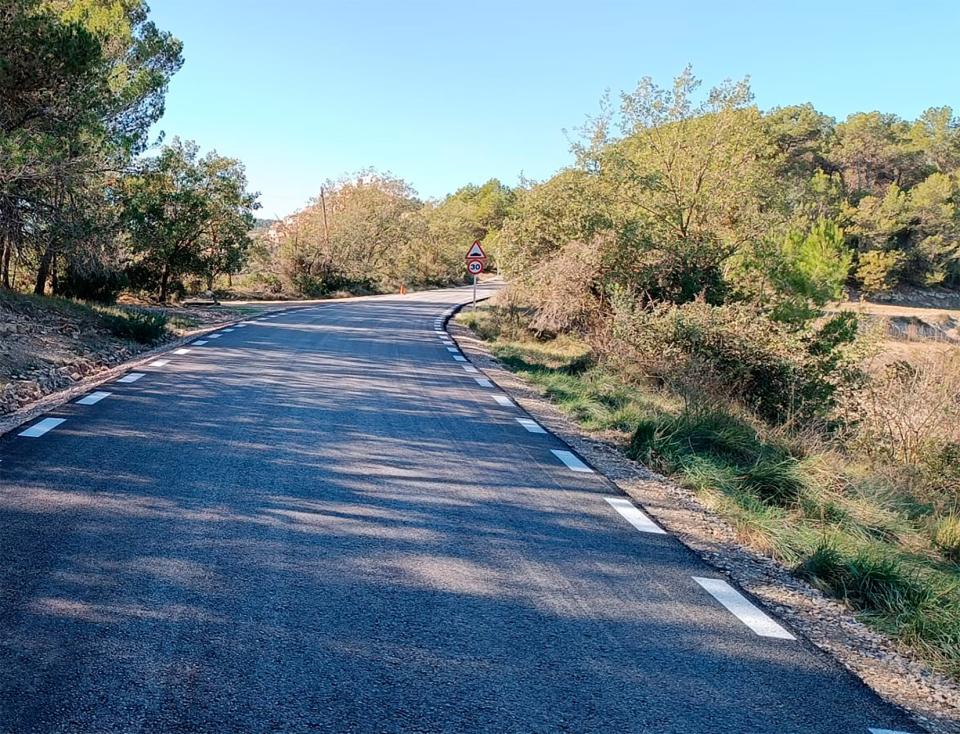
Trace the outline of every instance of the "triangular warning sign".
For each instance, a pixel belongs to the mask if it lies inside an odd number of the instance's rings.
[[[486,256],[482,247],[481,246],[479,241],[475,241],[471,247],[467,254],[467,258],[485,258]]]

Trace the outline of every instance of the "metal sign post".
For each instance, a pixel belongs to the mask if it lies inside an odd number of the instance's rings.
[[[473,301],[472,310],[476,312],[477,290],[478,275],[483,271],[487,259],[485,254],[479,241],[475,241],[468,251],[466,258],[468,271],[473,277]]]

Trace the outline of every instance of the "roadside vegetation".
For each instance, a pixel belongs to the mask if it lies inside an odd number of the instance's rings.
[[[660,377],[627,374],[585,341],[567,336],[545,336],[518,324],[501,301],[459,318],[488,341],[498,360],[530,382],[581,425],[617,445],[632,458],[696,491],[703,502],[731,522],[742,542],[777,559],[832,596],[845,600],[865,621],[907,644],[942,671],[960,677],[960,457],[956,453],[960,361],[913,366],[909,378],[885,370],[869,377],[866,386],[844,407],[860,414],[842,427],[768,421],[720,387],[686,385],[681,389]]]
[[[502,362],[528,379],[582,425],[617,442],[628,455],[685,485],[732,523],[744,543],[777,558],[822,590],[847,602],[863,619],[918,651],[938,668],[960,677],[960,350],[946,341],[936,352],[890,356],[882,329],[837,304],[851,288],[868,295],[906,286],[948,292],[959,285],[960,126],[948,108],[931,109],[913,123],[878,113],[858,114],[839,124],[806,105],[764,112],[757,111],[745,80],[703,92],[688,69],[665,89],[648,79],[588,122],[574,148],[576,162],[547,181],[520,189],[494,250],[510,286],[489,306],[461,318],[486,339]]]
[[[392,291],[464,282],[463,252],[479,239],[510,288],[471,321],[505,363],[525,375],[587,427],[613,436],[630,455],[690,487],[734,523],[744,541],[780,559],[945,670],[960,676],[960,362],[956,355],[956,318],[915,327],[942,333],[943,350],[893,354],[854,309],[836,306],[852,291],[870,298],[904,289],[941,294],[960,290],[960,122],[949,107],[932,107],[913,121],[874,111],[835,120],[804,104],[765,111],[756,108],[746,79],[704,92],[689,68],[665,88],[648,79],[615,100],[607,98],[577,136],[571,165],[544,182],[469,184],[440,201],[423,201],[403,179],[371,170],[324,184],[309,207],[280,221],[256,221],[258,203],[241,162],[178,139],[160,147],[148,131],[162,116],[168,83],[184,62],[180,41],[154,25],[143,0],[8,0],[0,17],[0,362],[0,395],[20,402],[15,383],[65,380],[130,353],[130,345],[155,343],[193,317],[165,306],[200,292],[286,298]]]

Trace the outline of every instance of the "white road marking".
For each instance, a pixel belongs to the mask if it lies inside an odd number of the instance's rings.
[[[209,342],[206,340],[200,340],[192,342],[192,345],[199,346],[201,346],[206,344]]]
[[[529,432],[534,433],[545,434],[546,432],[535,420],[518,417],[514,419]]]
[[[169,360],[156,360],[147,366],[154,367],[163,367],[169,364]]]
[[[508,397],[501,395],[494,395],[493,398],[499,405],[506,407],[512,407],[513,403]]]
[[[657,534],[666,534],[664,530],[657,525],[646,515],[626,498],[614,497],[605,497],[604,499],[626,519],[633,527],[642,532]]]
[[[461,365],[464,370],[469,373],[478,373],[479,371],[477,368],[471,365]]]
[[[235,331],[235,329],[233,328],[226,328],[222,330],[224,331],[222,332],[227,333]]]
[[[868,731],[872,734],[908,734],[910,733],[897,730],[880,729],[874,728],[869,728]]]
[[[489,388],[493,387],[493,383],[489,379],[483,378],[474,378],[479,386]]]
[[[42,420],[18,434],[20,436],[34,438],[42,436],[49,431],[65,422],[65,419],[57,418],[47,418]]]
[[[457,361],[460,362],[467,362],[466,358],[460,355],[456,355],[452,358]]]
[[[131,383],[135,382],[145,376],[145,373],[132,372],[117,380],[118,383]]]
[[[223,335],[219,333],[214,333],[209,335],[208,334],[208,339],[215,339],[219,338]]]
[[[186,354],[190,352],[191,350],[187,348],[181,348],[176,350],[172,353],[175,355],[181,356]]]
[[[452,353],[457,353],[460,351],[455,347],[447,347],[447,350]]]
[[[105,391],[98,391],[89,394],[82,398],[76,401],[76,404],[81,405],[93,405],[112,394],[111,392]]]
[[[761,636],[787,640],[795,640],[794,636],[757,607],[725,581],[721,579],[693,577],[694,581],[702,587],[722,605],[755,633]]]
[[[584,463],[570,451],[554,449],[550,451],[570,469],[575,472],[586,473],[593,473],[593,470]]]

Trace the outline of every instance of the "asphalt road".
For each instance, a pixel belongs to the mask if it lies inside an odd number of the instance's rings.
[[[872,729],[916,731],[900,713],[728,587],[697,580],[723,577],[634,511],[599,474],[572,470],[554,452],[568,449],[558,439],[515,420],[526,416],[444,344],[434,322],[449,306],[470,297],[466,289],[326,303],[244,325],[142,370],[144,377],[97,388],[111,394],[92,404],[69,404],[45,417],[65,420],[35,438],[11,433],[0,440],[0,732],[633,732],[703,734],[867,734]]]

